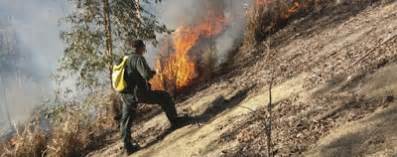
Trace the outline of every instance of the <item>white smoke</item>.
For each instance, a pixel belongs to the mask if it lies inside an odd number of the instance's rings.
[[[15,68],[9,69],[4,69],[8,67],[0,67],[0,74],[3,79],[0,83],[0,121],[7,121],[5,105],[7,105],[11,116],[12,121],[17,122],[25,119],[30,116],[31,110],[46,97],[51,97],[53,93],[54,83],[50,77],[55,71],[57,66],[57,62],[63,51],[64,45],[59,37],[59,33],[61,29],[58,24],[59,19],[66,16],[68,12],[67,0],[0,0],[0,19],[10,25],[5,28],[0,28],[7,32],[11,32],[12,35],[8,35],[7,40],[12,40],[9,44],[15,51],[18,56],[15,60]],[[10,52],[1,52],[5,54]],[[4,72],[8,70],[12,71]]]
[[[209,9],[215,9],[218,11],[223,12],[225,17],[228,21],[228,24],[223,33],[216,37],[214,42],[217,50],[216,54],[218,59],[218,65],[224,63],[233,49],[241,43],[243,36],[245,25],[246,4],[252,0],[183,0],[183,2],[180,0],[168,0],[159,4],[155,7],[156,15],[158,15],[160,22],[164,23],[170,29],[175,29],[183,25],[193,25],[197,22],[201,22],[202,19],[207,19]],[[216,20],[214,16],[212,20]],[[149,58],[153,58],[152,54]]]
[[[216,40],[216,47],[218,51],[217,56],[218,60],[218,64],[221,64],[227,61],[228,56],[231,51],[239,46],[243,39],[244,31],[246,22],[245,14],[246,16],[246,9],[245,7],[248,2],[243,0],[224,0],[228,3],[229,3],[228,7],[224,11],[226,18],[231,20],[229,28],[219,37]]]

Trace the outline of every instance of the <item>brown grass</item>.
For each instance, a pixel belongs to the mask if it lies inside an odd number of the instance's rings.
[[[282,24],[286,20],[282,17],[282,13],[286,10],[288,10],[288,6],[286,2],[287,1],[281,0],[279,1],[275,1],[269,4],[265,5],[258,5],[254,4],[254,5],[250,10],[248,13],[248,20],[245,37],[246,39],[246,44],[249,44],[256,43],[264,39],[269,33],[273,32],[275,28],[278,25]]]
[[[245,33],[245,41],[244,45],[250,45],[259,43],[266,39],[266,37],[276,32],[285,26],[289,20],[294,18],[301,13],[310,11],[320,0],[307,0],[303,1],[295,0],[292,2],[289,0],[274,0],[267,3],[261,4],[253,4],[253,7],[250,8],[248,12],[248,20]]]
[[[61,105],[52,105],[53,107],[42,109],[35,115],[40,115],[25,126],[20,128],[13,136],[12,138],[4,143],[0,144],[1,156],[12,156],[23,157],[27,156],[31,157],[48,156],[53,157],[82,156],[101,145],[105,144],[107,139],[103,137],[111,132],[118,130],[113,120],[114,115],[112,111],[112,103],[116,103],[117,96],[112,92],[105,92],[89,96],[84,102],[78,103],[74,102]],[[43,120],[49,123],[48,129],[51,131],[44,131],[40,124]]]
[[[83,128],[84,119],[85,116],[81,115],[77,115],[80,111],[76,112],[70,111],[65,116],[65,120],[60,123],[60,125],[56,126],[52,132],[53,132],[51,139],[47,145],[46,156],[58,156],[62,157],[71,156],[80,156],[89,140],[87,131],[91,128]]]
[[[36,157],[40,157],[43,152],[44,152],[47,140],[47,139],[43,130],[36,125],[36,121],[27,124],[26,126],[18,128],[16,133],[15,136],[5,143],[3,143],[1,147],[2,152],[1,156],[8,156],[23,157],[27,156]]]

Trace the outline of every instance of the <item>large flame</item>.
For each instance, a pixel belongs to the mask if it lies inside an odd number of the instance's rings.
[[[166,89],[174,91],[177,91],[185,88],[192,84],[194,80],[198,78],[200,74],[198,73],[197,68],[197,59],[195,59],[189,54],[193,47],[202,39],[208,39],[218,35],[222,32],[225,26],[225,19],[223,15],[217,15],[213,13],[209,13],[208,18],[203,20],[197,24],[193,25],[188,25],[180,26],[172,35],[171,40],[171,44],[165,40],[163,44],[164,47],[160,49],[160,55],[157,60],[156,65],[156,69],[159,73],[150,81],[153,89]],[[172,53],[168,52],[172,47]]]
[[[227,24],[227,21],[222,11],[213,8],[208,10],[206,18],[200,19],[196,19],[196,24],[188,24],[182,25],[175,30],[171,35],[164,38],[161,43],[160,54],[157,59],[155,67],[158,74],[150,81],[153,89],[173,91],[178,91],[186,88],[193,84],[197,79],[202,77],[199,68],[198,64],[202,58],[196,54],[192,55],[191,53],[202,40],[214,38],[223,32]],[[299,10],[302,6],[298,0],[288,1],[288,8],[284,12],[285,18],[287,18]],[[255,0],[255,6],[258,7],[271,4],[275,0]]]

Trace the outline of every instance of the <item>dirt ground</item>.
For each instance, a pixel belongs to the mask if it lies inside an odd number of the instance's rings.
[[[361,156],[397,156],[397,146],[396,119],[397,103],[395,99],[397,91],[397,2],[380,2],[354,1],[350,3],[338,3],[324,8],[291,22],[288,26],[272,36],[272,50],[275,54],[275,85],[273,89],[274,120],[273,140],[274,152],[276,156],[336,156],[340,157]],[[194,156],[266,156],[267,149],[263,115],[267,114],[265,108],[268,103],[267,87],[271,72],[269,63],[265,60],[267,52],[263,45],[253,48],[242,48],[238,54],[237,64],[231,66],[228,73],[220,75],[186,100],[178,104],[178,110],[196,117],[196,121],[192,124],[179,129],[170,133],[165,131],[169,125],[163,113],[133,127],[133,137],[145,148],[130,156],[139,156],[143,157],[154,156],[166,157],[171,156],[179,157]],[[91,153],[87,156],[120,156],[122,144],[117,139],[112,144]]]

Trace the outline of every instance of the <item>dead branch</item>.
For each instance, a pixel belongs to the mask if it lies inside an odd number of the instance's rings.
[[[272,108],[273,108],[272,101],[272,88],[275,77],[274,75],[275,71],[274,63],[273,52],[271,49],[271,39],[269,39],[266,44],[267,50],[267,60],[269,64],[270,70],[270,78],[268,84],[268,90],[269,98],[267,108],[267,114],[268,112],[266,125],[267,146],[267,153],[268,157],[272,157],[274,156],[273,152],[272,135],[272,123],[273,119]]]

